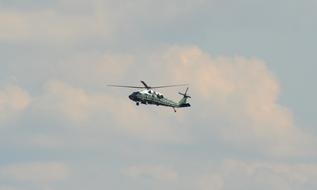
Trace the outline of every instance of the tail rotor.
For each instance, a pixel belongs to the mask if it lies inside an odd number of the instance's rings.
[[[179,92],[180,95],[183,95],[184,98],[191,98],[191,96],[187,95],[187,93],[189,88],[187,87],[186,91],[184,92],[186,93],[183,93]]]
[[[188,95],[187,96],[188,89],[188,87],[185,92],[186,93],[182,93],[180,92],[178,93],[184,97],[179,101],[178,106],[179,107],[190,107],[191,106],[188,102],[187,104],[187,99],[192,97]]]

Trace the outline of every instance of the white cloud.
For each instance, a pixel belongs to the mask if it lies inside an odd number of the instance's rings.
[[[232,159],[228,159],[220,163],[213,162],[207,174],[198,180],[200,185],[201,189],[217,189],[221,190],[240,189],[270,189],[274,190],[283,189],[290,189],[294,190],[305,189],[310,189],[317,185],[314,179],[317,177],[317,164],[296,164],[278,163],[263,161],[244,161]]]
[[[0,16],[0,27],[4,29],[0,31],[0,41],[27,42],[38,42],[61,43],[74,42],[90,39],[98,39],[96,38],[108,39],[112,28],[106,19],[106,17],[98,18],[101,17],[93,13],[88,15],[82,14],[64,14],[52,9],[48,9],[44,10],[28,11],[23,12],[15,11],[1,11]]]
[[[150,179],[166,182],[174,182],[178,180],[178,173],[173,169],[172,168],[161,165],[138,165],[134,166],[131,166],[127,168],[123,171],[123,174],[129,177],[138,178],[152,178]]]
[[[65,117],[77,122],[85,120],[91,116],[90,114],[92,109],[99,110],[102,104],[107,105],[108,101],[107,97],[90,97],[83,89],[71,87],[64,83],[59,81],[53,81],[48,83],[45,90],[45,94],[39,98],[36,104],[39,104],[39,108],[49,112],[52,111],[57,111],[65,115]]]
[[[204,190],[223,190],[224,186],[224,179],[220,176],[217,174],[210,174],[205,176],[204,176],[200,178],[198,183],[199,189]]]
[[[317,182],[314,180],[317,176],[317,167],[316,163],[294,163],[276,162],[267,160],[251,161],[245,161],[238,159],[224,159],[222,160],[215,160],[208,162],[202,162],[200,167],[191,168],[191,166],[184,166],[180,165],[176,168],[167,166],[163,164],[145,164],[133,165],[122,171],[122,174],[127,177],[142,184],[148,183],[156,189],[158,186],[167,189],[187,189],[210,190],[222,190],[245,189],[258,189],[262,190],[269,189],[273,190],[286,189],[294,190],[307,189],[315,189]],[[193,164],[197,167],[197,162]]]
[[[295,126],[292,115],[288,108],[283,106],[278,103],[278,97],[280,89],[279,83],[272,73],[266,66],[264,62],[256,59],[249,59],[241,57],[212,57],[196,47],[179,47],[175,46],[170,48],[165,51],[157,53],[149,59],[153,61],[153,65],[157,64],[161,65],[162,69],[159,73],[164,73],[164,80],[173,81],[185,81],[190,83],[190,92],[193,96],[197,106],[200,106],[201,114],[195,113],[200,119],[204,119],[203,125],[213,128],[213,132],[217,132],[221,140],[234,146],[246,148],[255,151],[276,156],[303,155],[315,154],[313,147],[315,142],[311,136]],[[221,125],[217,128],[217,124],[213,122],[214,115],[220,116],[222,120],[227,121],[228,126]]]
[[[23,89],[15,85],[6,85],[0,89],[0,120],[5,120],[12,117],[26,109],[29,105],[31,101],[31,98],[27,92]]]
[[[67,143],[66,143],[64,138],[60,136],[57,137],[51,136],[47,134],[42,134],[38,135],[34,135],[29,138],[30,139],[25,140],[26,142],[23,142],[25,146],[26,143],[27,142],[32,147],[50,149],[58,149],[66,146]]]
[[[95,1],[69,1],[62,0],[54,3],[54,6],[47,8],[20,11],[23,7],[19,9],[3,9],[0,14],[0,26],[2,29],[0,32],[0,41],[15,42],[26,42],[56,44],[65,45],[71,43],[75,43],[91,41],[103,41],[110,42],[128,36],[138,31],[143,24],[149,24],[161,22],[166,22],[190,13],[195,9],[203,5],[204,0],[196,1],[189,0],[185,1],[173,0],[175,1],[165,1],[158,3],[154,1],[148,1],[140,0],[132,2],[128,1],[122,2],[94,0]],[[161,13],[164,9],[164,14]],[[151,18],[151,20],[146,19]]]
[[[73,84],[84,86],[85,84],[89,84],[91,86],[96,86],[105,87],[106,83],[115,82],[122,79],[126,75],[127,75],[132,65],[134,65],[135,61],[133,56],[128,54],[123,54],[92,52],[81,52],[74,55],[70,56],[61,62],[55,67],[58,72],[57,75],[60,80],[64,80]]]
[[[303,155],[314,163],[308,164],[273,163],[269,161],[254,161],[228,160],[221,163],[216,162],[205,175],[197,175],[201,189],[316,189],[316,165],[310,155],[316,155],[315,134],[308,134],[300,126],[295,126],[291,109],[279,103],[280,84],[263,61],[251,58],[225,56],[216,58],[196,47],[168,47],[160,51],[140,49],[140,44],[149,47],[155,47],[153,40],[160,44],[166,43],[166,35],[151,35],[163,31],[170,34],[187,27],[185,20],[197,21],[199,17],[186,19],[188,14],[196,14],[193,10],[204,5],[205,0],[122,1],[84,0],[61,0],[48,3],[50,7],[45,9],[1,8],[0,17],[0,41],[10,46],[14,54],[16,49],[15,43],[31,48],[33,44],[41,43],[40,58],[27,52],[15,60],[11,60],[10,50],[8,56],[4,56],[4,69],[14,73],[19,80],[32,87],[29,92],[37,96],[31,98],[27,91],[13,84],[0,88],[0,122],[9,118],[14,122],[18,114],[27,112],[26,117],[13,128],[1,128],[3,149],[7,161],[13,153],[23,161],[26,157],[23,153],[26,148],[31,155],[40,152],[44,157],[60,151],[71,150],[65,157],[76,161],[77,175],[69,181],[70,171],[67,165],[61,162],[34,162],[22,164],[14,164],[0,167],[0,181],[11,181],[13,187],[0,185],[0,190],[14,190],[17,184],[34,184],[50,189],[46,184],[65,183],[66,187],[57,186],[61,189],[70,189],[77,185],[79,189],[104,187],[104,176],[111,176],[110,185],[123,182],[118,176],[118,167],[134,160],[156,162],[160,159],[163,163],[157,165],[145,164],[133,165],[124,170],[123,174],[136,181],[157,182],[156,189],[178,189],[170,185],[165,188],[160,188],[160,184],[175,182],[183,189],[200,189],[190,187],[197,181],[192,177],[197,170],[196,166],[206,162],[206,157],[233,154],[250,159],[248,155],[281,156],[286,162],[294,156]],[[127,97],[130,91],[112,89],[108,90],[104,85],[109,82],[134,85],[141,79],[147,80],[154,85],[182,82],[189,82],[192,108],[180,110],[175,115],[171,109],[153,106],[144,106],[136,107]],[[111,54],[123,47],[127,51],[140,53],[135,55]],[[167,92],[166,97],[174,96],[179,89],[174,89]],[[188,146],[174,145],[175,142],[194,143]],[[91,49],[104,50],[108,53],[92,53]],[[42,44],[59,45],[48,50]],[[77,158],[78,151],[87,155],[82,159]],[[66,46],[73,43],[79,45],[69,50]],[[129,180],[123,186],[134,189]],[[83,146],[93,142],[93,146],[88,150]],[[73,55],[69,55],[79,49],[83,50]],[[29,141],[32,147],[27,146],[25,140]],[[170,164],[175,164],[175,167],[166,167]],[[44,88],[37,92],[43,83]],[[15,6],[21,6],[16,0]],[[183,165],[177,170],[177,164]],[[47,57],[47,61],[40,60]],[[183,34],[178,40],[184,38]]]
[[[67,165],[61,162],[57,162],[53,161],[54,162],[36,162],[16,164],[13,164],[5,166],[1,166],[0,171],[1,178],[13,180],[19,182],[28,182],[37,185],[43,185],[58,182],[66,179],[68,178],[70,174],[70,170]]]
[[[0,190],[18,190],[16,188],[9,186],[0,186]]]
[[[173,127],[165,120],[161,121],[158,117],[165,117],[167,114],[157,113],[150,113],[143,109],[139,109],[127,98],[128,94],[123,97],[117,97],[101,92],[90,92],[78,87],[74,87],[61,81],[52,81],[47,83],[43,94],[36,98],[33,105],[36,112],[47,113],[48,115],[57,114],[59,118],[63,118],[72,122],[76,126],[89,126],[98,134],[102,128],[103,129],[112,131],[113,129],[126,135],[133,136],[149,141],[156,141],[161,142],[165,141],[170,142],[183,142],[187,140],[186,127],[179,131],[177,128]],[[103,136],[97,135],[101,138],[105,138]],[[169,113],[173,113],[171,109]]]
[[[77,126],[92,124],[98,128],[114,129],[126,135],[137,137],[151,141],[184,142],[189,142],[193,139],[205,141],[211,136],[223,145],[234,147],[241,150],[278,157],[317,155],[314,147],[315,141],[310,134],[306,133],[302,128],[295,126],[290,109],[278,103],[278,98],[280,91],[280,84],[262,60],[239,57],[213,57],[196,47],[183,47],[176,46],[144,54],[118,54],[87,52],[69,56],[55,66],[53,74],[42,80],[45,85],[42,94],[35,98],[32,105],[35,112],[51,115],[55,113],[57,117],[72,121]],[[175,114],[169,110],[161,107],[145,106],[136,107],[127,97],[131,91],[115,89],[109,89],[104,85],[109,81],[113,83],[134,84],[140,79],[149,79],[156,84],[181,83],[186,82],[190,83],[190,89],[192,108],[181,110]],[[25,99],[21,105],[28,105],[30,97],[24,94]],[[168,93],[165,97],[176,98],[169,96],[177,93]],[[139,68],[146,67],[147,72]],[[51,77],[60,79],[52,81]],[[8,106],[0,106],[0,110]],[[12,100],[8,102],[20,102]],[[7,103],[2,105],[11,105]]]
[[[249,59],[241,57],[213,57],[196,47],[180,47],[176,46],[148,54],[129,55],[90,53],[74,56],[62,62],[57,68],[60,72],[55,76],[63,80],[47,82],[43,94],[37,98],[36,105],[41,111],[50,111],[61,113],[61,116],[78,123],[93,121],[96,126],[107,125],[115,126],[127,134],[149,140],[187,141],[192,138],[200,139],[207,138],[206,134],[213,134],[221,143],[241,149],[273,156],[300,156],[315,155],[314,147],[315,142],[311,136],[294,124],[293,117],[289,109],[279,104],[278,99],[280,88],[278,81],[267,67],[264,62],[256,59]],[[157,112],[136,108],[127,97],[129,92],[124,96],[117,96],[113,91],[106,93],[90,89],[89,86],[103,85],[104,80],[114,78],[118,80],[135,78],[138,73],[133,73],[133,77],[128,71],[129,68],[142,68],[145,63],[135,62],[134,59],[145,60],[146,64],[147,72],[137,71],[142,77],[156,79],[156,84],[170,83],[177,81],[190,83],[190,93],[192,97],[193,107],[186,110],[181,114],[177,112],[177,122],[172,122],[168,119],[171,114],[151,106],[150,110],[158,110]],[[176,127],[182,123],[190,123],[194,121],[199,121],[199,125],[194,127],[185,125],[181,129]],[[95,122],[96,118],[101,118],[102,114],[112,118],[106,123]],[[190,130],[196,130],[204,132],[190,134]],[[226,125],[218,123],[225,120]]]

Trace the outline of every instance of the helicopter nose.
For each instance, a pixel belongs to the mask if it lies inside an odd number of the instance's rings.
[[[138,97],[137,98],[138,93],[137,92],[133,92],[133,93],[129,95],[129,99],[133,101],[137,101]]]
[[[132,93],[130,96],[129,94],[129,99],[132,100],[134,100],[134,97]]]

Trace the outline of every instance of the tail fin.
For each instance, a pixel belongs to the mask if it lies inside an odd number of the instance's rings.
[[[188,87],[185,92],[186,93],[181,93],[179,92],[180,95],[183,95],[183,98],[179,101],[178,106],[181,107],[190,107],[191,106],[188,102],[187,104],[187,99],[190,98],[191,98],[191,97],[187,95]]]

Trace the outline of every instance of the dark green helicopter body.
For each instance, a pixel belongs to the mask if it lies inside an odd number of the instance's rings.
[[[164,95],[160,93],[153,90],[151,89],[179,86],[184,86],[184,84],[180,85],[172,85],[166,86],[150,87],[143,81],[140,82],[145,86],[143,87],[129,86],[109,85],[110,86],[116,87],[135,88],[144,89],[136,92],[133,92],[129,97],[132,101],[136,102],[136,105],[143,104],[147,104],[160,106],[164,106],[173,108],[176,113],[176,108],[180,108],[189,107],[191,106],[188,102],[187,104],[187,99],[192,97],[187,95],[188,87],[185,92],[186,93],[178,93],[184,96],[183,97],[179,102],[175,102],[164,97]]]

